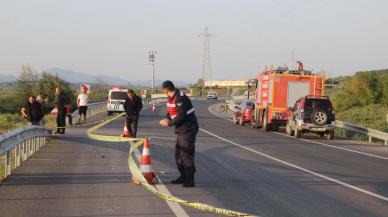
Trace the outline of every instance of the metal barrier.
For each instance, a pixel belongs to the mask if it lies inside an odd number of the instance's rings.
[[[52,134],[52,129],[45,128],[40,126],[34,126],[33,125],[29,126],[21,127],[0,136],[0,182],[2,181],[13,172],[14,169],[19,166],[32,155],[38,151],[43,146],[47,143],[48,139]],[[106,102],[100,102],[88,104],[87,118],[107,110]],[[73,119],[78,116],[78,109],[71,114]]]
[[[52,132],[51,130],[40,126],[25,126],[9,132],[3,135],[0,135],[0,182],[13,172],[14,169],[19,166],[32,155],[40,149],[40,148],[48,142],[47,137],[51,136]]]
[[[346,131],[350,131],[354,132],[368,136],[368,140],[371,144],[373,142],[373,138],[375,138],[384,141],[384,143],[387,147],[388,145],[388,133],[372,129],[367,128],[357,125],[344,122],[340,121],[336,121],[336,127],[342,129],[343,135],[341,136],[346,137]]]
[[[100,102],[92,103],[88,104],[88,108],[86,118],[88,118],[96,114],[107,111],[107,106],[105,100],[104,102]],[[78,115],[78,110],[75,110],[72,114],[73,121]]]

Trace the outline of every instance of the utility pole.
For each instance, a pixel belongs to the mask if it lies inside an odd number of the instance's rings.
[[[204,97],[205,83],[205,77],[206,71],[209,75],[211,84],[210,85],[212,89],[211,69],[210,54],[209,37],[213,36],[213,35],[208,33],[208,29],[209,28],[205,27],[204,33],[201,34],[201,37],[203,37],[203,67],[202,78],[203,82],[202,87],[202,94],[201,92],[202,97]]]
[[[155,54],[157,54],[157,51],[149,51],[148,54],[149,60],[152,66],[152,85],[151,83],[152,92],[150,93],[154,93],[154,88],[155,72]]]

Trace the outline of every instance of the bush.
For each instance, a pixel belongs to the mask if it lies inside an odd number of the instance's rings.
[[[0,114],[0,133],[4,133],[6,132],[22,126],[24,126],[28,124],[28,122],[24,120],[21,116],[22,115],[14,114]]]
[[[388,125],[386,121],[386,116],[388,113],[388,107],[381,105],[370,105],[363,107],[355,107],[342,112],[338,112],[336,115],[336,119],[342,121],[359,125],[369,128],[378,130],[388,132]]]
[[[374,104],[388,105],[388,70],[380,70],[378,71],[357,72],[354,76],[345,78],[343,83],[342,88],[333,98],[333,102],[335,107],[337,111],[343,111],[350,108],[357,106],[362,107]]]

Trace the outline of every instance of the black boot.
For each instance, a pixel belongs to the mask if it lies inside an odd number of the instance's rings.
[[[176,179],[171,181],[171,184],[182,184],[186,178],[187,177],[183,174],[182,174]]]
[[[187,175],[185,179],[182,184],[184,188],[185,187],[194,187],[195,185],[194,179],[194,175]]]

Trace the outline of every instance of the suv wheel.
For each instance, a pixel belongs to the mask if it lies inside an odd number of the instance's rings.
[[[286,131],[287,135],[292,136],[294,135],[294,133],[289,123],[287,123],[286,127]]]
[[[296,138],[301,138],[302,136],[302,132],[300,129],[299,131],[297,127],[295,130],[295,134],[294,132]]]
[[[320,109],[318,109],[314,110],[311,114],[311,119],[312,123],[319,126],[323,126],[327,121],[328,120],[328,116],[326,112],[325,111]]]
[[[334,138],[334,132],[329,132],[328,136],[327,134],[327,139],[329,140],[333,140]]]
[[[108,116],[110,116],[114,113],[112,111],[108,111]]]

